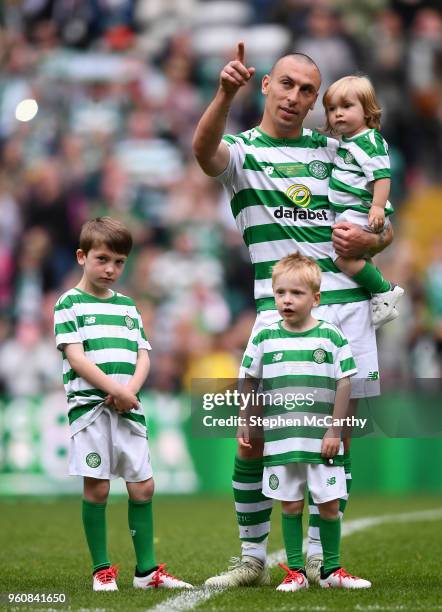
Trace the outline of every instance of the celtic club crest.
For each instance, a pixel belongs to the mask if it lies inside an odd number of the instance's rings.
[[[314,177],[318,179],[326,179],[329,174],[326,164],[318,160],[314,160],[308,164],[308,169],[310,174]]]
[[[326,351],[321,348],[317,349],[313,352],[313,359],[317,364],[321,364],[325,362],[326,358]]]

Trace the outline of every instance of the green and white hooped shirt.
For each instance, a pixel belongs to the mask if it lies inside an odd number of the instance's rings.
[[[66,344],[81,343],[87,358],[94,363],[106,374],[122,384],[127,384],[135,371],[137,360],[138,350],[145,349],[150,350],[150,345],[146,339],[140,315],[132,299],[116,292],[109,298],[101,299],[75,288],[64,293],[57,301],[54,310],[54,320],[56,344],[63,356],[63,380],[68,400],[68,416],[72,435],[92,422],[101,412],[106,393],[94,388],[74,371],[66,357],[64,350]],[[144,415],[141,410],[133,409],[122,416],[137,433],[146,436],[146,423]]]
[[[333,414],[336,384],[339,379],[356,375],[357,369],[347,340],[335,325],[322,321],[306,332],[297,333],[286,330],[280,321],[261,330],[248,345],[242,364],[245,374],[262,382],[262,391],[265,395],[263,416],[274,419],[272,426],[264,425],[264,466],[281,465],[294,462],[311,463],[329,463],[321,454],[321,444],[328,427],[316,426],[316,420]],[[342,465],[343,457],[343,444],[334,460],[334,465]]]
[[[297,251],[316,260],[322,270],[321,304],[356,302],[371,298],[366,291],[336,267],[333,261],[335,256],[331,241],[334,212],[330,209],[328,197],[329,181],[339,141],[305,128],[299,138],[278,139],[269,136],[257,127],[240,134],[223,136],[229,148],[230,156],[228,167],[217,178],[225,187],[236,223],[248,248],[255,275],[255,298],[257,311],[276,310],[271,283],[271,267],[284,256]]]
[[[350,209],[367,214],[373,200],[373,181],[384,178],[391,178],[390,163],[387,143],[378,130],[374,129],[368,129],[351,138],[342,137],[334,159],[334,163],[329,186],[329,198],[331,208],[337,213]],[[394,212],[391,203],[387,201],[385,212],[387,217]]]

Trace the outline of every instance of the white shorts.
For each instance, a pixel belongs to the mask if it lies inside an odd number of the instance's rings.
[[[370,301],[350,302],[352,303],[322,305],[312,310],[312,315],[316,318],[324,320],[333,324],[340,328],[348,341],[358,370],[357,374],[351,378],[352,389],[351,398],[373,397],[380,394],[379,370],[375,330],[371,318]],[[261,329],[281,319],[279,314],[275,309],[258,313],[249,341],[250,342]]]
[[[368,224],[368,217],[369,207],[367,207],[367,211],[366,213],[351,209],[351,208],[345,210],[341,212],[335,212],[335,223],[346,222],[352,223],[363,227],[367,231],[372,232]]]
[[[104,408],[101,414],[90,424],[73,435],[70,440],[69,457],[69,475],[84,476],[99,479],[113,479],[121,477],[127,482],[139,482],[152,478],[152,472],[148,442],[146,437],[136,433],[127,422],[114,411],[108,408]]]
[[[335,223],[346,222],[352,223],[356,225],[361,226],[366,232],[373,233],[377,233],[369,226],[368,215],[369,209],[367,206],[367,212],[365,213],[357,210],[349,209],[345,210],[342,212],[335,212]],[[383,227],[381,231],[383,231],[390,223],[389,219],[386,217]],[[334,262],[338,257],[333,248],[333,254],[332,258]]]
[[[343,466],[339,466],[320,464],[300,463],[294,462],[283,465],[264,467],[263,474],[262,492],[266,497],[284,501],[299,501],[305,499],[306,484],[315,504],[323,503],[346,496],[347,492],[345,471]]]

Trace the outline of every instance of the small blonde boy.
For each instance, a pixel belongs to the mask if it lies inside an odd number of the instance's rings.
[[[144,333],[141,317],[132,299],[110,289],[121,275],[132,246],[132,238],[128,230],[118,221],[109,217],[99,217],[84,224],[81,230],[77,260],[83,271],[83,276],[76,287],[64,293],[56,303],[54,316],[56,343],[63,356],[63,378],[68,400],[68,415],[71,431],[69,474],[83,476],[84,492],[82,507],[82,518],[93,567],[93,591],[117,591],[117,568],[110,563],[107,550],[105,509],[110,486],[109,479],[124,477],[129,497],[128,518],[137,561],[133,583],[134,588],[148,589],[157,587],[174,588],[178,587],[191,588],[189,584],[175,578],[164,571],[164,565],[155,565],[153,542],[152,498],[154,487],[147,437],[146,423],[137,395],[149,371],[148,343]]]
[[[367,231],[380,232],[384,227],[386,214],[391,216],[393,209],[388,199],[390,188],[391,176],[388,146],[379,131],[380,127],[381,110],[376,97],[374,89],[369,79],[363,76],[346,76],[335,82],[328,88],[323,97],[323,103],[326,114],[326,129],[340,137],[340,145],[335,158],[328,193],[331,208],[336,212],[335,223],[348,222],[363,226]],[[338,268],[368,290],[372,295],[372,320],[376,328],[398,316],[396,304],[404,292],[402,288],[387,281],[376,266],[364,259],[337,257],[335,261]]]
[[[350,379],[357,371],[348,342],[337,327],[313,317],[310,311],[319,304],[321,275],[319,266],[312,260],[296,252],[282,259],[273,267],[272,284],[277,310],[282,319],[259,332],[249,346],[242,363],[246,376],[261,380],[263,392],[272,396],[272,401],[264,406],[264,416],[276,418],[279,424],[273,428],[264,424],[264,466],[262,491],[264,496],[282,501],[282,529],[289,567],[281,564],[288,574],[276,590],[292,592],[309,587],[304,567],[302,517],[306,484],[319,510],[319,525],[324,561],[319,582],[321,587],[355,589],[371,587],[369,581],[348,574],[340,565],[340,535],[339,498],[346,495],[346,479],[343,464],[344,454],[340,427],[310,424],[312,418],[346,418],[350,394]],[[240,433],[239,444],[247,449],[252,447],[246,430]],[[296,406],[287,400],[296,399]],[[283,397],[286,405],[280,405]]]

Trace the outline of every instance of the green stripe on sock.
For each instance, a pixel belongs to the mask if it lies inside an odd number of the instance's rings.
[[[236,455],[234,463],[233,481],[246,484],[256,483],[259,488],[248,490],[233,488],[233,492],[235,503],[243,503],[250,504],[250,509],[248,512],[236,511],[238,527],[242,527],[246,526],[251,527],[268,522],[270,519],[272,508],[262,510],[257,508],[259,503],[269,499],[262,494],[261,488],[263,468],[263,458],[247,459],[242,459]],[[268,535],[268,532],[258,537],[242,537],[240,541],[258,543],[264,541]]]
[[[345,473],[351,473],[351,456],[349,451],[345,452],[344,453],[343,458],[343,462]]]
[[[244,483],[257,482],[262,480],[263,464],[263,457],[245,460],[235,455],[234,466],[233,480]]]
[[[256,503],[265,501],[269,499],[262,494],[261,489],[247,490],[238,489],[234,489],[234,496],[235,502],[242,503]]]
[[[264,541],[268,536],[268,533],[265,534],[259,537],[254,538],[250,537],[244,538],[245,537],[240,538],[241,543],[242,542],[253,543],[260,543]]]
[[[340,497],[339,502],[339,510],[343,515],[344,513],[346,508],[347,502],[348,501]]]
[[[309,527],[319,527],[319,514],[309,514]]]
[[[256,525],[259,524],[264,523],[270,520],[270,517],[272,508],[267,509],[254,512],[237,512],[237,520],[239,525],[244,526]]]

